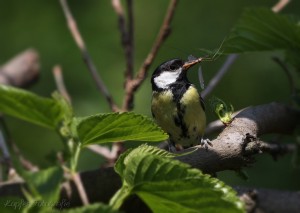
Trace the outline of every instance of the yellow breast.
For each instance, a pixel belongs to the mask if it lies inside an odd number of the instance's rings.
[[[171,140],[176,144],[180,144],[183,146],[189,146],[199,144],[203,134],[206,124],[206,120],[205,113],[201,105],[199,94],[197,90],[194,86],[190,86],[180,100],[180,103],[175,103],[173,97],[171,90],[164,91],[160,92],[153,92],[152,103],[152,107],[151,107],[153,115],[156,121],[161,128],[169,134]]]

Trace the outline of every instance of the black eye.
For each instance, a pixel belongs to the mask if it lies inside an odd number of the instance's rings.
[[[170,69],[172,70],[176,70],[178,68],[174,65],[170,65]]]
[[[184,63],[180,60],[176,60],[172,61],[172,62],[169,66],[170,70],[176,70],[180,68],[183,64]]]

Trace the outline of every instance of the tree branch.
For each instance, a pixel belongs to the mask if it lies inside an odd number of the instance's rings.
[[[201,170],[206,173],[213,173],[225,170],[238,170],[254,162],[253,155],[258,153],[257,149],[265,153],[268,148],[256,137],[270,133],[277,133],[281,134],[291,133],[300,122],[299,118],[300,116],[300,111],[282,104],[276,103],[272,103],[254,107],[250,107],[237,114],[230,125],[224,129],[216,139],[211,141],[213,145],[207,151],[199,145],[197,150],[190,154],[177,157],[177,159],[189,164]],[[182,152],[189,152],[196,148],[194,147],[184,150]],[[256,146],[252,145],[256,142]]]

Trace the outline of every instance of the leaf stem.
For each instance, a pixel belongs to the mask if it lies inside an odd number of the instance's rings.
[[[128,186],[127,185],[123,183],[122,187],[118,190],[110,200],[109,204],[112,208],[116,210],[119,209],[125,200],[130,194],[130,190]]]
[[[72,173],[76,173],[76,170],[77,166],[80,153],[81,149],[81,143],[78,142],[78,143],[73,140],[72,141],[68,141],[74,143],[70,146],[74,146],[69,148],[71,148],[71,153],[70,168]]]

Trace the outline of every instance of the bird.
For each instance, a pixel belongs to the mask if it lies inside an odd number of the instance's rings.
[[[151,109],[152,115],[157,124],[169,135],[169,151],[174,151],[191,147],[200,144],[207,149],[208,145],[213,146],[208,139],[203,139],[203,137],[206,125],[206,119],[204,101],[197,89],[187,78],[187,71],[194,65],[201,62],[202,58],[193,58],[195,59],[185,61],[181,59],[175,58],[162,63],[155,69],[151,77],[152,91]]]

